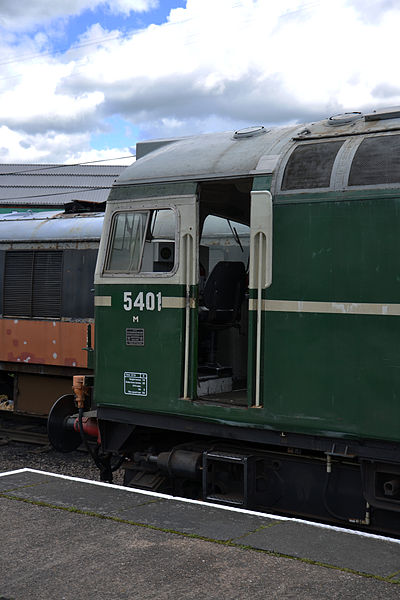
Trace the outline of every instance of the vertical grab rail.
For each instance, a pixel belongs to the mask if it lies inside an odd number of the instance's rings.
[[[266,239],[263,233],[259,232],[255,237],[254,241],[255,243],[255,263],[258,263],[257,276],[257,308],[256,315],[257,313],[256,322],[256,376],[255,401],[254,406],[259,407],[260,405],[260,394],[261,372],[261,347],[262,325],[262,297],[263,265],[264,261],[263,259],[265,255],[264,246],[266,249]]]
[[[190,361],[190,321],[191,299],[191,287],[193,280],[193,251],[194,247],[193,236],[190,234],[185,234],[182,239],[185,262],[185,331],[184,362],[184,374],[183,397],[187,399],[188,397]]]
[[[261,407],[261,353],[263,333],[262,320],[262,299],[263,289],[267,288],[272,283],[272,194],[267,190],[251,191],[251,214],[250,223],[251,227],[250,248],[250,259],[249,288],[255,291],[255,296],[253,300],[250,300],[250,306],[252,310],[256,309],[255,346],[255,384],[254,401],[253,406],[257,407]]]

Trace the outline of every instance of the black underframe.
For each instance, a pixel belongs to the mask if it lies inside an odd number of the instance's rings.
[[[283,448],[295,448],[323,453],[328,455],[346,458],[360,458],[365,460],[382,461],[393,463],[400,463],[400,447],[399,443],[367,439],[341,438],[285,432],[269,429],[260,429],[237,426],[233,424],[227,425],[187,418],[184,417],[134,411],[114,407],[98,406],[97,413],[99,421],[107,421],[159,429],[190,433],[197,435],[276,446]]]

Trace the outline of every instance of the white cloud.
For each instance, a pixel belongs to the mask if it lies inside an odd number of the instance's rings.
[[[109,0],[104,3],[112,13],[117,14],[123,14],[128,15],[132,12],[146,12],[158,6],[160,0]]]
[[[114,165],[131,165],[135,160],[134,156],[130,148],[124,147],[126,148],[107,148],[100,150],[92,149],[84,151],[77,151],[69,155],[68,159],[62,159],[66,164],[70,164],[101,161],[102,164],[107,165],[107,164]]]
[[[130,165],[134,160],[131,149],[127,147],[116,147],[97,150],[90,147],[90,135],[79,133],[71,134],[48,132],[44,134],[31,135],[11,130],[3,125],[0,129],[0,163],[65,163],[72,164],[82,162],[101,161],[105,164],[119,164]]]
[[[349,0],[349,4],[359,12],[359,17],[365,22],[377,25],[380,22],[381,18],[387,16],[388,13],[393,10],[398,10],[398,0],[368,0],[368,3],[364,0]]]
[[[66,65],[54,62],[50,63],[40,62],[31,65],[25,64],[22,69],[22,73],[12,87],[11,86],[0,95],[0,113],[2,122],[8,126],[22,129],[29,132],[53,130],[62,131],[86,130],[88,126],[93,125],[97,119],[95,113],[105,98],[101,91],[85,92],[73,94],[56,93],[58,83],[71,69],[72,64]]]
[[[87,146],[88,148],[90,140],[88,135],[82,134],[57,134],[50,132],[43,134],[30,135],[22,132],[12,130],[3,125],[0,129],[0,162],[35,162],[53,162],[53,156],[56,162],[64,162],[65,158],[78,152],[80,148]]]
[[[0,78],[0,123],[11,129],[47,140],[46,152],[59,151],[46,137],[49,131],[61,136],[71,132],[71,145],[66,145],[66,155],[71,156],[74,136],[84,135],[88,145],[90,132],[100,132],[103,127],[103,119],[112,115],[121,115],[141,131],[141,136],[158,137],[241,127],[247,124],[278,124],[322,118],[341,111],[371,109],[387,104],[400,104],[400,78],[397,67],[397,37],[400,24],[400,5],[392,0],[371,1],[365,11],[360,0],[321,0],[307,3],[303,0],[187,0],[187,7],[172,10],[166,23],[126,33],[107,30],[106,23],[92,25],[65,55],[46,54],[49,42],[44,34],[34,41],[24,37],[18,50],[36,58],[4,65]],[[153,0],[109,0],[108,8],[122,13],[149,8]],[[58,0],[51,4],[40,0],[26,5],[28,13],[33,3],[38,12],[46,6],[50,12],[65,10],[66,3]],[[100,4],[99,0],[75,0],[68,5],[69,13]],[[5,51],[11,41],[1,40]]]
[[[104,96],[103,108],[107,112],[122,111],[124,115],[136,120],[155,118],[197,118],[205,112],[246,119],[264,112],[266,119],[271,111],[277,121],[298,117],[321,113],[331,108],[355,109],[376,102],[373,91],[379,83],[393,80],[393,65],[387,57],[396,55],[397,32],[400,21],[400,11],[390,8],[390,16],[381,15],[380,28],[363,21],[357,9],[345,0],[305,3],[298,0],[286,0],[278,4],[260,0],[188,0],[186,9],[173,10],[167,23],[161,26],[153,26],[100,48],[80,62],[63,81],[64,89],[73,91],[102,89]],[[279,105],[282,109],[279,119]]]

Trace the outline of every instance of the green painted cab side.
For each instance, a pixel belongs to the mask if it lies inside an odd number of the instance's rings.
[[[264,351],[263,394],[266,421],[279,427],[321,433],[353,435],[359,437],[390,439],[400,442],[400,315],[336,314],[270,311],[264,314]],[[400,238],[399,233],[400,197],[365,199],[360,195],[352,201],[332,201],[323,203],[279,204],[274,207],[274,227],[273,283],[264,295],[266,299],[343,303],[400,304]]]
[[[355,199],[351,201],[310,202],[278,204],[274,206],[273,241],[273,280],[266,296],[271,299],[324,301],[335,302],[371,302],[396,303],[400,301],[400,238],[398,228],[400,217],[400,194],[395,198]]]
[[[333,315],[306,313],[282,313],[267,314],[265,329],[268,340],[265,345],[265,358],[263,376],[265,419],[279,428],[294,430],[306,430],[316,433],[330,434],[340,433],[360,437],[389,439],[400,442],[400,351],[399,344],[400,328],[399,317],[387,317],[367,315]]]
[[[183,325],[184,313],[183,309],[165,308],[158,310],[156,294],[161,293],[162,297],[182,297],[184,293],[183,286],[160,284],[149,285],[133,284],[131,278],[126,284],[100,285],[96,287],[96,296],[111,296],[111,306],[97,306],[95,315],[96,323],[96,375],[95,398],[97,404],[104,404],[141,410],[169,410],[182,393],[181,385],[183,358]],[[132,307],[129,311],[124,309],[124,296],[126,292],[130,293],[133,302],[141,292],[145,299],[148,292],[155,295],[155,309],[149,310]],[[140,395],[136,395],[130,383],[131,377],[127,373],[133,373],[145,375],[146,382]],[[143,330],[143,345],[139,346],[127,345],[127,333],[129,329]]]
[[[191,400],[182,398],[185,308],[164,308],[160,311],[125,311],[123,307],[124,292],[131,292],[133,299],[140,292],[179,298],[185,298],[184,286],[162,284],[142,285],[131,277],[125,285],[111,284],[96,286],[96,296],[112,296],[111,306],[97,306],[96,311],[96,382],[95,399],[97,403],[143,411],[185,416],[196,419],[233,425],[315,434],[400,441],[400,317],[383,315],[307,313],[263,311],[262,366],[261,380],[262,408],[252,408],[254,356],[249,355],[249,405],[245,408],[198,402],[195,397],[196,351],[196,309],[191,309],[192,344],[191,349]],[[264,299],[340,303],[400,303],[400,237],[399,233],[400,197],[391,192],[390,196],[355,193],[344,201],[342,196],[308,200],[304,195],[276,199],[273,220],[273,282],[263,295]],[[126,373],[141,373],[147,376],[146,396],[125,393]],[[126,346],[126,328],[144,328],[144,347]],[[250,311],[249,328],[249,351],[254,352],[254,311]],[[139,316],[139,323],[133,323],[133,316]]]

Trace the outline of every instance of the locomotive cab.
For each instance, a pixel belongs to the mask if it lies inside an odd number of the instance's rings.
[[[96,308],[102,316],[96,339],[100,349],[96,359],[101,366],[96,383],[101,379],[101,397],[95,392],[97,405],[112,404],[116,406],[163,411],[175,403],[177,412],[181,409],[181,400],[252,407],[261,400],[254,397],[255,389],[247,379],[249,356],[252,361],[256,354],[255,347],[248,351],[248,344],[256,345],[257,330],[249,337],[249,305],[249,279],[255,282],[261,270],[266,271],[259,288],[266,288],[268,264],[266,238],[271,235],[271,196],[269,192],[251,192],[251,178],[214,183],[207,182],[192,186],[192,194],[173,194],[174,185],[169,186],[168,194],[147,199],[141,198],[109,203],[96,273]],[[250,220],[252,202],[258,216],[253,218],[253,233]],[[263,236],[264,246],[259,248],[256,235]]]

